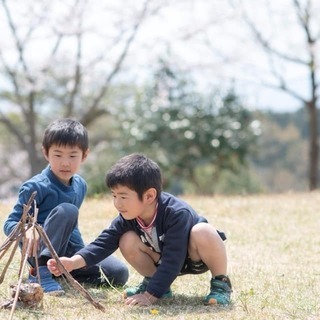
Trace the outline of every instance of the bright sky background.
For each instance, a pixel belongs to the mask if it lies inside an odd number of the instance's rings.
[[[138,36],[125,62],[124,73],[130,71],[131,79],[143,81],[156,62],[159,55],[169,55],[180,68],[191,71],[199,82],[199,86],[205,91],[217,86],[227,87],[234,81],[239,94],[252,106],[279,111],[295,111],[301,104],[289,96],[276,90],[271,90],[261,85],[262,80],[272,82],[270,75],[270,62],[265,54],[255,43],[240,17],[240,6],[236,4],[235,9],[231,9],[230,2],[239,4],[239,0],[178,0],[174,1],[154,0],[150,2],[154,8],[159,4],[167,3],[167,6],[152,17],[147,19],[139,31]],[[126,28],[128,22],[132,20],[136,8],[145,1],[120,0],[115,2],[99,2],[88,0],[84,16],[85,26],[88,30],[84,55],[88,57],[97,55],[101,52],[108,53],[108,61],[112,61],[113,54],[118,53],[117,49],[109,50],[114,34],[122,28]],[[296,26],[296,21],[292,9],[292,0],[243,0],[248,14],[267,36],[279,49],[296,54],[300,57],[304,56],[303,48],[304,42],[303,35]],[[79,27],[66,18],[65,5],[75,2],[70,0],[53,2],[47,13],[46,27],[36,34],[34,45],[29,53],[29,59],[40,69],[48,62],[47,55],[52,46],[45,34],[51,29],[72,32]],[[292,65],[280,65],[279,60],[276,64],[290,81],[292,87],[303,95],[308,96],[308,83],[304,69]],[[3,8],[0,7],[0,28],[2,34],[0,46],[9,61],[15,55],[9,50],[12,44],[7,27],[4,23]],[[13,20],[24,22],[32,18],[25,14],[21,1],[9,0],[9,4],[15,6],[13,13]],[[315,5],[315,10],[319,17],[315,25],[320,35],[320,1],[312,0]],[[74,55],[74,43],[70,42],[65,47],[65,56]],[[41,5],[47,1],[32,1],[35,10],[41,11]],[[18,31],[23,35],[23,29]],[[319,47],[314,49],[320,51]]]

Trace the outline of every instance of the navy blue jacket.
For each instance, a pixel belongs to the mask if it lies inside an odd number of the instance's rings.
[[[159,298],[167,291],[171,284],[179,274],[187,256],[187,251],[190,231],[193,226],[201,222],[208,222],[205,218],[198,215],[190,205],[168,193],[162,192],[158,202],[158,211],[155,223],[161,255],[161,263],[157,268],[156,272],[150,280],[147,290],[150,293]],[[94,265],[113,253],[119,247],[119,240],[122,235],[128,231],[133,231],[140,235],[144,235],[135,219],[131,220],[126,220],[119,214],[111,223],[110,227],[102,231],[100,235],[91,243],[76,253],[83,257],[88,267]]]

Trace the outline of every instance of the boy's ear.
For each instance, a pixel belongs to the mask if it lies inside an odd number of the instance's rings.
[[[90,151],[88,148],[84,153],[82,159],[82,161],[85,161]]]
[[[150,188],[145,192],[144,197],[144,199],[148,202],[152,202],[156,199],[157,195],[157,192],[155,188]]]
[[[48,155],[44,147],[42,145],[42,149],[41,147],[44,158],[48,161]]]

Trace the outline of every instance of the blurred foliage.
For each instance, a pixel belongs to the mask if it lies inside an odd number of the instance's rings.
[[[142,152],[157,161],[163,171],[164,185],[165,189],[177,194],[187,192],[191,193],[210,194],[228,189],[226,182],[220,186],[220,191],[217,187],[221,178],[231,176],[235,179],[239,178],[241,182],[232,184],[232,193],[259,191],[259,186],[253,188],[246,174],[246,158],[250,149],[254,146],[259,132],[259,126],[254,126],[252,115],[241,103],[233,90],[223,93],[216,90],[206,96],[197,92],[196,87],[188,75],[179,70],[175,70],[164,61],[160,61],[158,69],[148,85],[136,91],[134,100],[128,99],[126,93],[119,107],[113,109],[112,115],[102,121],[107,125],[109,134],[108,139],[103,139],[99,155],[87,165],[87,171],[91,181],[91,192],[96,193],[102,190],[101,172],[105,172],[114,156],[110,157],[110,154],[121,156],[133,152]],[[100,129],[96,134],[101,135]],[[107,156],[102,156],[104,152]]]
[[[264,191],[277,192],[292,190],[308,190],[307,174],[308,152],[308,138],[306,132],[308,127],[307,120],[307,111],[303,108],[294,113],[260,113],[255,116],[261,121],[262,133],[257,143],[257,152],[250,155],[251,165],[251,170],[258,174],[261,186]]]
[[[161,60],[157,70],[146,86],[140,87],[119,85],[110,87],[109,93],[103,102],[110,112],[98,118],[95,122],[88,125],[90,137],[90,154],[80,173],[87,179],[89,187],[89,196],[107,192],[104,182],[106,170],[123,155],[133,152],[143,152],[158,162],[162,169],[165,189],[174,193],[205,194],[221,193],[228,194],[263,192],[278,192],[290,190],[307,190],[308,116],[305,108],[292,113],[252,112],[245,108],[233,90],[222,92],[214,88],[206,96],[199,92],[189,75]],[[10,179],[1,182],[1,194],[8,194],[8,190],[16,192],[22,177],[26,175],[28,161],[25,152],[20,148],[15,139],[4,127],[0,126],[2,152],[0,158],[3,176],[9,175]],[[43,128],[51,117],[58,116],[57,110],[51,109],[50,113],[40,116],[36,130],[41,138]],[[23,123],[16,110],[11,110],[5,115],[24,132]],[[13,168],[12,173],[6,173],[9,167]],[[41,149],[39,140],[37,150]]]

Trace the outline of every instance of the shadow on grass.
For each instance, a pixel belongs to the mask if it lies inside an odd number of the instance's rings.
[[[213,314],[226,313],[234,309],[234,303],[227,306],[217,305],[204,305],[202,298],[202,296],[192,295],[176,294],[171,298],[159,299],[156,304],[147,307],[135,306],[125,306],[122,296],[122,288],[98,287],[86,284],[84,286],[89,292],[93,299],[98,300],[105,306],[107,312],[111,309],[117,310],[121,316],[123,312],[129,312],[133,318],[141,319],[147,316],[157,315],[170,318],[171,317],[186,315],[193,319],[200,319],[202,314],[204,319],[209,319]],[[78,293],[76,293],[72,288],[66,289],[66,295],[61,297],[59,303],[63,305],[62,309],[72,308],[80,302],[84,305],[88,305],[88,301]],[[69,300],[68,304],[65,300]]]
[[[172,316],[185,315],[194,315],[198,316],[206,314],[217,314],[221,312],[227,312],[233,310],[233,303],[227,306],[217,305],[204,305],[202,298],[199,298],[199,296],[187,296],[179,294],[175,294],[173,298],[169,298],[158,300],[156,304],[148,307],[131,307],[130,313],[140,315],[147,312],[151,313],[150,310],[154,310],[160,315]]]

